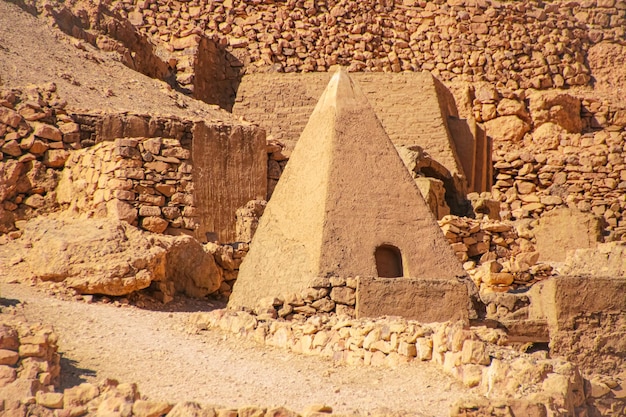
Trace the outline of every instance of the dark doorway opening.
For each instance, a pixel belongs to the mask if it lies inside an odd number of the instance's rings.
[[[397,247],[390,245],[381,245],[375,249],[375,258],[378,277],[390,278],[401,277],[403,276],[403,269],[401,252]]]

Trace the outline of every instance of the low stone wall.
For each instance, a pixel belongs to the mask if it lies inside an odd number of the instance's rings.
[[[282,321],[256,316],[240,311],[217,310],[209,313],[197,313],[191,323],[197,330],[220,329],[260,343],[289,350],[293,352],[328,357],[339,363],[361,366],[398,366],[415,361],[431,361],[442,367],[443,371],[459,379],[466,387],[475,387],[484,397],[460,400],[451,411],[452,416],[521,415],[532,417],[549,416],[569,416],[587,410],[596,410],[598,403],[605,401],[601,408],[606,411],[606,404],[614,410],[624,410],[624,401],[612,397],[611,391],[598,389],[611,385],[617,389],[616,380],[604,377],[597,377],[589,381],[584,380],[574,365],[561,359],[548,359],[544,351],[527,355],[501,346],[506,343],[507,337],[503,331],[484,327],[466,328],[459,323],[450,322],[425,324],[396,318],[358,319],[335,315],[312,316],[306,319]],[[499,409],[500,414],[489,414],[487,410]]]
[[[125,138],[117,139],[113,142],[104,142],[87,149],[73,153],[66,164],[58,190],[58,201],[69,205],[70,210],[89,215],[110,216],[155,233],[185,233],[192,234],[198,225],[193,197],[193,189],[194,185],[191,173],[190,150],[183,147],[178,139],[156,137],[158,138]]]
[[[317,314],[335,313],[355,317],[356,294],[359,278],[355,277],[346,278],[340,277],[320,278],[316,279],[312,286],[298,294],[286,294],[279,297],[260,300],[259,306],[255,306],[255,313],[261,317],[274,318],[280,317],[287,320],[308,318]]]
[[[281,157],[282,145],[275,143],[266,144],[264,131],[245,122],[237,123],[218,121],[184,120],[174,116],[116,113],[73,113],[65,111],[65,102],[57,96],[54,83],[43,87],[30,87],[24,90],[0,90],[0,234],[15,231],[15,221],[29,219],[39,214],[59,210],[56,188],[67,160],[74,151],[81,151],[70,162],[64,178],[75,185],[59,190],[61,204],[71,204],[77,211],[92,214],[110,213],[153,232],[193,230],[201,241],[207,241],[206,232],[211,232],[213,238],[229,243],[235,239],[235,211],[250,199],[267,197],[268,173],[271,169],[274,186],[287,157]],[[196,178],[202,179],[204,187],[194,188]],[[72,193],[78,196],[72,204]]]

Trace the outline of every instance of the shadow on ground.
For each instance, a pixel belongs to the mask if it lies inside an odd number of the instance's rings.
[[[76,366],[77,362],[62,356],[61,359],[61,370],[62,368],[60,386],[61,390],[73,387],[85,382],[87,382],[87,378],[91,378],[96,376],[96,371],[89,369],[81,368]]]
[[[21,303],[21,301],[16,299],[14,299],[4,298],[0,297],[0,307],[14,307]]]
[[[214,310],[226,308],[228,300],[222,297],[209,296],[202,298],[193,298],[182,295],[175,295],[172,301],[164,303],[151,296],[150,291],[141,291],[126,297],[120,297],[94,296],[94,302],[101,302],[105,299],[109,302],[120,301],[125,298],[131,304],[138,308],[151,311],[166,312],[209,312]]]

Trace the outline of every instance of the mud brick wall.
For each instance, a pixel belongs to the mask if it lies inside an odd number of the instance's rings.
[[[443,113],[433,87],[434,82],[429,74],[421,73],[389,74],[374,74],[356,73],[350,75],[364,92],[392,141],[397,145],[410,145],[419,144],[426,149],[433,148],[433,158],[448,168],[454,165],[454,161],[442,160],[444,156],[449,157],[445,149],[435,153],[438,147],[444,147],[448,144],[447,127],[441,120]],[[265,128],[268,135],[285,143],[288,149],[293,149],[318,100],[329,81],[331,74],[255,74],[244,76],[238,90],[237,100],[233,108],[233,113],[256,123]],[[454,107],[454,99],[450,93],[440,92],[441,100],[447,100],[446,110]]]

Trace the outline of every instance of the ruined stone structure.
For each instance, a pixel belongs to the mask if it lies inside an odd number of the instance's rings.
[[[469,300],[466,286],[457,280],[466,276],[389,139],[362,92],[344,71],[333,76],[305,128],[283,176],[266,208],[248,254],[243,263],[229,303],[231,307],[255,307],[263,298],[298,292],[316,285],[315,280],[333,277],[361,277],[356,291],[357,315],[375,315],[389,313],[426,318],[424,307],[432,297],[443,297],[459,308],[435,313],[428,314],[428,319],[467,318]],[[407,298],[419,294],[418,299],[393,297],[390,292],[410,278],[423,281],[412,284],[422,288],[423,293],[411,292]]]
[[[168,301],[176,291],[200,298],[216,292],[231,296],[231,310],[215,311],[205,323],[269,345],[358,365],[396,365],[416,359],[433,361],[468,387],[478,387],[484,401],[460,403],[452,416],[626,415],[623,370],[626,363],[624,259],[626,232],[626,109],[619,92],[626,80],[626,3],[621,0],[583,0],[576,2],[500,2],[488,0],[290,1],[155,1],[53,2],[17,0],[21,7],[44,17],[72,38],[63,39],[87,61],[102,64],[104,54],[114,55],[126,66],[151,78],[149,84],[186,113],[182,117],[170,107],[166,117],[145,110],[89,111],[68,107],[51,82],[42,88],[20,86],[12,74],[1,74],[0,109],[0,238],[3,266],[26,268],[26,279],[55,280],[83,294],[123,295],[146,288],[157,300]],[[44,385],[58,378],[58,361],[46,335],[26,335],[23,341],[10,336],[0,382],[32,376]],[[131,224],[109,222],[88,232],[81,224],[46,227],[33,217],[66,208],[81,216],[112,216]],[[58,393],[29,392],[27,402],[52,409],[63,408]],[[123,86],[96,92],[107,106],[137,82],[132,74]],[[340,73],[322,95],[335,65],[345,65],[362,90]],[[50,372],[42,372],[22,351],[48,356]],[[78,77],[55,68],[50,78],[79,87]],[[461,201],[472,190],[473,218],[463,218]],[[415,318],[423,322],[456,321],[426,325],[402,319],[368,318],[387,314]],[[202,244],[189,237],[158,236],[151,233],[194,234],[200,240],[231,242]],[[0,402],[0,412],[23,406],[18,402]],[[123,230],[142,235],[134,247]],[[190,97],[212,104],[199,111]],[[2,46],[1,58],[17,52]],[[475,297],[465,270],[480,293]],[[276,190],[261,220],[265,201]],[[85,96],[97,90],[82,84]],[[110,279],[94,285],[99,273]],[[258,226],[249,254],[247,243]],[[504,344],[529,353],[504,350]],[[92,259],[85,265],[82,250]],[[472,312],[470,299],[481,309]]]
[[[177,117],[106,113],[68,113],[55,103],[60,100],[55,93],[33,89],[28,95],[15,91],[0,109],[3,131],[0,201],[4,203],[0,211],[0,231],[12,231],[16,220],[28,219],[37,213],[55,210],[58,204],[69,206],[78,213],[102,216],[109,215],[157,233],[191,233],[203,242],[208,239],[229,242],[235,241],[235,211],[249,200],[267,197],[267,152],[264,132],[250,124],[224,121],[183,120]],[[46,106],[32,107],[32,99],[46,102]],[[78,151],[73,154],[65,170],[70,151]],[[52,193],[60,182],[59,193]]]

